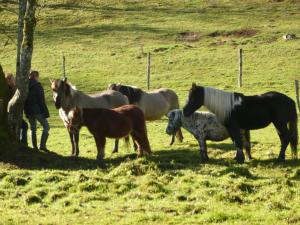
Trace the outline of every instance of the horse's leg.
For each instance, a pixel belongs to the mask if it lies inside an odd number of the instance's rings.
[[[115,143],[112,153],[117,153],[118,152],[119,144],[119,139],[115,139]]]
[[[209,160],[208,154],[207,153],[207,149],[206,140],[201,136],[195,136],[196,140],[197,139],[200,149],[200,158],[202,162],[205,162]]]
[[[75,145],[73,135],[74,137],[73,133],[72,133],[68,131],[71,143],[72,147],[72,151],[71,156],[74,156],[75,154]]]
[[[97,160],[102,160],[104,158],[105,154],[105,145],[106,141],[105,136],[104,136],[97,134],[98,135],[94,135],[95,140],[97,148]]]
[[[246,153],[249,159],[252,159],[251,152],[251,148],[250,135],[250,131],[248,130],[241,130],[242,134],[243,141],[243,145],[246,151]]]
[[[281,149],[278,157],[278,161],[285,161],[285,152],[288,145],[290,141],[291,137],[290,133],[287,127],[287,124],[281,123],[274,123],[275,126],[277,130],[277,132],[280,138],[281,144]]]
[[[117,153],[118,151],[119,143],[119,139],[115,139],[115,143],[114,148],[112,152],[113,153]]]
[[[132,136],[133,146],[135,151],[138,151],[138,146],[133,137]]]
[[[183,135],[180,127],[179,129],[176,133],[176,137],[179,142],[183,142]]]
[[[77,157],[79,154],[79,131],[78,131],[74,134],[75,148],[75,154],[73,154]]]
[[[172,135],[170,145],[169,143],[170,146],[173,145],[173,144],[175,140],[175,135]]]
[[[138,135],[137,135],[135,131],[134,130],[131,134],[131,136],[134,141],[134,143],[137,142],[138,148],[139,154],[138,152],[138,157],[140,157],[144,156],[144,152],[142,147],[139,141]]]
[[[151,150],[149,142],[145,131],[143,132],[138,132],[134,130],[132,133],[132,137],[136,140],[140,148],[139,147],[140,151],[140,156],[142,156],[146,153],[147,154],[151,154]]]
[[[236,159],[238,163],[243,163],[245,159],[245,157],[243,151],[243,143],[240,129],[238,125],[236,123],[232,122],[228,125],[227,129],[229,132],[231,138],[235,145],[237,149],[237,151],[235,159]]]

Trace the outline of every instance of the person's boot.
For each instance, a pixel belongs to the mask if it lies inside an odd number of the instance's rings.
[[[49,135],[47,134],[49,133],[43,132],[41,137],[40,148],[38,148],[42,151],[49,152],[49,151],[46,146],[46,143]]]
[[[34,150],[38,150],[37,141],[37,139],[36,134],[31,134],[31,138],[32,146]]]

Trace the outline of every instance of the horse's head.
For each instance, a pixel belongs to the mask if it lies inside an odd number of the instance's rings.
[[[182,110],[178,109],[177,109],[170,111],[167,116],[168,118],[168,124],[166,129],[166,133],[170,135],[174,135],[182,125],[181,118],[182,114]]]
[[[71,87],[67,82],[67,78],[65,78],[61,80],[60,79],[50,80],[51,84],[51,88],[53,92],[53,97],[55,104],[56,108],[58,109],[62,107],[62,103],[66,101],[67,101],[70,96],[71,92]]]
[[[68,122],[67,128],[70,133],[78,133],[80,129],[82,126],[83,119],[82,118],[82,110],[78,107],[76,107],[72,109],[68,114],[69,124]]]
[[[119,91],[119,89],[121,85],[120,83],[111,83],[113,84],[109,84],[107,89],[110,90]]]
[[[189,95],[186,104],[183,108],[183,112],[184,116],[189,116],[204,104],[204,91],[203,87],[199,86],[198,86],[194,83],[193,83],[191,88],[189,91]]]

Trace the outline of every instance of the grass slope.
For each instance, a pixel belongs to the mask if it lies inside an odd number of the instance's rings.
[[[251,0],[239,1],[227,0],[177,1],[173,0],[163,1],[109,1],[91,0],[87,1],[51,0],[45,2],[45,7],[38,10],[38,23],[36,32],[32,67],[40,71],[51,114],[51,133],[48,146],[53,153],[47,154],[30,151],[2,153],[0,168],[0,224],[178,224],[300,224],[299,190],[300,184],[300,163],[289,160],[291,151],[287,151],[287,163],[277,164],[274,159],[278,156],[280,144],[275,129],[271,126],[265,129],[252,132],[253,153],[255,159],[239,166],[233,159],[235,151],[230,140],[219,143],[208,143],[210,160],[207,164],[200,164],[197,143],[190,134],[184,133],[185,139],[183,143],[168,147],[169,137],[165,134],[166,120],[148,123],[149,136],[154,154],[150,157],[137,159],[132,151],[121,148],[119,154],[111,155],[112,141],[107,144],[106,159],[101,164],[95,161],[96,152],[94,141],[84,128],[81,134],[79,159],[68,158],[71,147],[65,130],[52,101],[48,78],[59,78],[61,74],[61,56],[63,51],[66,57],[66,69],[69,80],[81,90],[88,93],[104,90],[110,82],[121,82],[146,88],[146,52],[152,52],[152,73],[151,88],[164,87],[173,88],[178,94],[183,105],[191,82],[252,94],[256,94],[271,90],[281,91],[295,99],[294,78],[299,79],[299,65],[300,55],[299,40],[283,41],[282,34],[293,33],[300,37],[300,6],[299,1]],[[11,42],[3,48],[7,36],[2,32],[0,36],[0,60],[5,71],[15,71],[15,43]],[[3,11],[0,17],[0,22],[8,35],[15,35],[17,19],[13,13]],[[244,86],[239,89],[236,84],[238,47],[244,49]],[[18,5],[11,3],[0,3],[14,10]]]

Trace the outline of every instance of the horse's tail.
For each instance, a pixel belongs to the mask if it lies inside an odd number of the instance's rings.
[[[292,113],[292,118],[289,122],[289,128],[291,136],[290,144],[291,144],[292,155],[293,159],[296,159],[297,157],[298,152],[297,148],[298,142],[298,127],[297,125],[298,121],[296,107],[294,103],[294,109]]]

